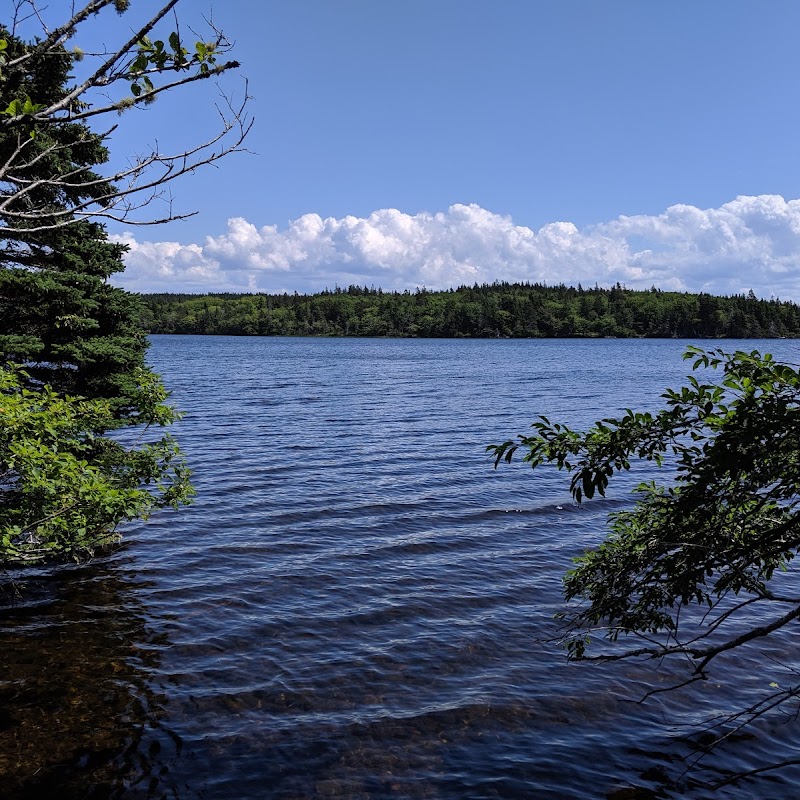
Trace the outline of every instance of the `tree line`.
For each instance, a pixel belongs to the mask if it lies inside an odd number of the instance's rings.
[[[611,288],[497,282],[442,291],[417,290],[400,292],[354,286],[310,294],[142,294],[141,325],[151,333],[279,336],[286,335],[315,336],[532,338],[541,337],[607,337],[748,338],[800,336],[800,307],[792,302],[758,299],[753,293],[725,296],[662,291],[654,288],[648,291],[630,290],[618,284]]]

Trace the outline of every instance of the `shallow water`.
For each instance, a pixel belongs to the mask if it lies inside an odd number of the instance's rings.
[[[624,507],[642,474],[622,477],[608,499],[577,507],[569,501],[566,475],[517,465],[494,470],[483,448],[524,431],[538,413],[582,426],[626,408],[654,409],[664,387],[677,385],[688,370],[681,341],[336,340],[154,336],[150,359],[187,415],[175,430],[192,464],[199,498],[193,507],[128,528],[123,549],[88,565],[28,574],[24,598],[1,611],[4,639],[0,693],[0,773],[6,796],[121,797],[237,798],[382,797],[478,798],[709,797],[708,785],[729,773],[794,757],[800,742],[797,726],[775,719],[738,736],[683,776],[694,750],[682,737],[711,716],[752,700],[793,663],[790,642],[770,643],[768,663],[756,649],[721,662],[712,680],[636,703],[648,689],[685,677],[676,664],[568,665],[560,648],[542,641],[553,635],[562,574],[572,557],[602,540],[607,512]],[[796,765],[718,790],[713,797],[793,797],[800,771]],[[726,343],[798,362],[800,343],[772,341]]]

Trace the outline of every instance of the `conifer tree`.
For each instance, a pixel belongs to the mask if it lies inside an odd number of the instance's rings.
[[[171,0],[116,51],[98,47],[102,63],[81,82],[71,76],[78,54],[64,45],[87,18],[111,6],[122,14],[129,4],[118,0],[90,0],[61,25],[28,42],[17,35],[13,23],[0,29],[0,564],[79,558],[116,539],[116,527],[124,520],[147,516],[153,508],[187,501],[192,491],[183,457],[171,436],[143,435],[133,447],[124,445],[125,437],[106,435],[123,425],[162,426],[177,419],[161,382],[145,365],[147,338],[139,323],[138,298],[109,284],[108,277],[123,270],[124,246],[109,241],[102,219],[126,219],[158,194],[161,184],[236,150],[249,129],[236,112],[213,141],[168,157],[154,151],[120,172],[101,174],[108,159],[105,133],[96,133],[89,123],[98,115],[121,112],[139,102],[150,102],[160,93],[238,66],[235,61],[216,66],[221,34],[210,42],[198,42],[191,57],[173,32],[168,46],[147,36],[178,0]],[[237,125],[239,138],[231,145],[214,146]],[[26,3],[42,18],[33,0],[15,0],[15,19]],[[107,99],[115,86],[131,94],[113,102]],[[99,103],[91,91],[103,89]]]

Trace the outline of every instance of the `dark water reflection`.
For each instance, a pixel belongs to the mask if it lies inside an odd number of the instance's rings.
[[[2,680],[0,687],[0,770],[3,798],[78,797],[105,798],[125,796],[136,788],[157,791],[169,782],[165,759],[178,754],[181,744],[161,723],[165,697],[155,691],[149,677],[158,663],[160,652],[170,644],[166,636],[152,632],[137,593],[143,585],[118,558],[111,557],[83,566],[40,573],[16,574],[15,579],[23,583],[23,597],[0,610],[3,633]]]
[[[3,796],[236,798],[253,797],[572,798],[709,797],[709,785],[730,773],[794,756],[800,743],[797,726],[773,719],[732,740],[687,776],[685,757],[697,751],[685,737],[707,718],[750,702],[797,665],[790,637],[730,658],[710,681],[636,703],[648,690],[686,678],[679,665],[568,666],[559,648],[542,642],[555,633],[553,615],[560,607],[560,578],[572,557],[602,539],[606,514],[629,503],[629,489],[644,473],[625,479],[608,499],[578,509],[569,502],[564,475],[545,471],[535,477],[523,466],[493,472],[484,445],[522,431],[539,412],[582,425],[626,407],[653,408],[661,391],[685,375],[681,342],[532,342],[315,340],[156,337],[151,358],[187,414],[177,432],[194,466],[199,497],[195,507],[130,529],[123,551],[89,565],[31,577],[23,602],[3,609],[0,757]],[[795,767],[721,789],[713,797],[794,797],[800,771]],[[798,361],[794,342],[769,342],[776,356]]]

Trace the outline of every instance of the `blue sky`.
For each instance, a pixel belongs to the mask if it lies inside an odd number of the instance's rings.
[[[214,21],[230,35],[248,82],[255,125],[247,144],[254,154],[235,156],[174,186],[176,207],[200,212],[190,220],[156,228],[116,226],[111,230],[131,245],[127,269],[117,282],[136,291],[306,291],[358,282],[396,290],[422,285],[435,288],[500,279],[631,286],[726,293],[753,290],[758,294],[800,300],[800,202],[800,4],[794,2],[587,0],[476,2],[469,0],[291,0],[230,0],[213,8]],[[119,160],[151,141],[189,143],[211,125],[216,88],[206,85],[123,116],[112,149]],[[94,22],[90,36],[110,43],[158,4],[149,0],[132,0],[130,12]],[[179,7],[184,25],[210,9],[203,0],[183,0]],[[240,78],[224,80],[226,91],[241,92]]]

